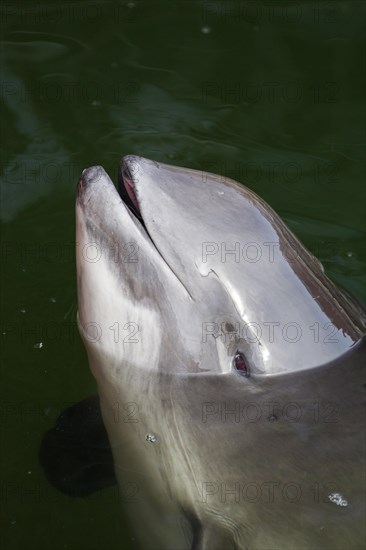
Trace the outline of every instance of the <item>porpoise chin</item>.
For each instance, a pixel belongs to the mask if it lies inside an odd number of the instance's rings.
[[[125,506],[133,531],[143,550],[258,550],[271,549],[294,550],[362,548],[365,540],[364,473],[365,416],[364,411],[365,316],[362,307],[330,281],[318,260],[308,252],[272,209],[250,189],[232,180],[195,170],[171,166],[132,155],[122,158],[117,188],[100,165],[83,170],[78,186],[76,205],[78,325],[87,350],[90,367],[97,382],[102,416],[112,451],[116,477]]]

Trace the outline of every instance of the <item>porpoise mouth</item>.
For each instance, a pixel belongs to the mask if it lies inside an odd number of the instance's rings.
[[[122,162],[120,169],[118,173],[118,181],[117,190],[121,198],[124,203],[129,209],[141,222],[145,226],[136,194],[135,187],[133,183],[133,179],[130,170],[125,162]]]
[[[122,201],[134,217],[138,219],[138,220],[145,230],[147,236],[162,258],[161,254],[154,241],[148,229],[143,217],[138,198],[130,167],[127,159],[123,158],[118,171],[117,191]]]
[[[107,221],[113,210],[118,217],[118,210],[122,208],[121,201],[132,218],[138,222],[145,232],[149,240],[153,242],[142,214],[141,201],[139,195],[141,191],[136,185],[136,178],[133,174],[135,167],[138,169],[138,164],[130,155],[122,159],[118,171],[117,183],[113,182],[102,166],[97,165],[84,169],[78,182],[77,193],[77,202],[88,217],[92,219],[94,225],[100,225],[103,229],[103,233],[109,227]]]

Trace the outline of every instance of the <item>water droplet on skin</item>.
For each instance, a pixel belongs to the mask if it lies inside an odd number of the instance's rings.
[[[347,500],[343,498],[343,496],[339,493],[334,492],[327,496],[330,501],[338,506],[346,507],[348,506],[348,502]]]
[[[157,441],[157,437],[153,434],[147,434],[146,436],[146,440],[152,443],[155,443]]]

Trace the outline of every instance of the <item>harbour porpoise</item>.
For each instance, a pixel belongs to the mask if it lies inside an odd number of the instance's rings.
[[[196,170],[177,167],[135,156],[125,156],[121,163],[117,188],[100,165],[83,170],[78,186],[76,205],[76,242],[79,330],[86,347],[90,368],[97,382],[99,399],[85,404],[98,410],[95,423],[86,429],[87,451],[83,454],[78,446],[80,485],[75,474],[63,472],[63,482],[58,481],[57,456],[49,450],[56,431],[49,431],[41,447],[41,459],[50,480],[68,493],[74,484],[81,496],[117,480],[121,494],[132,496],[124,505],[133,530],[143,550],[267,550],[362,549],[365,541],[364,472],[365,442],[364,388],[366,314],[359,304],[330,281],[318,260],[302,245],[273,210],[253,192],[238,182]],[[60,419],[57,432],[73,432],[75,408]]]

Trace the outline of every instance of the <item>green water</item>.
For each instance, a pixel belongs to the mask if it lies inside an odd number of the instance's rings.
[[[222,173],[247,184],[267,201],[323,263],[330,277],[365,302],[365,222],[364,107],[365,77],[364,38],[364,2],[298,2],[148,1],[143,2],[3,3],[1,7],[2,41],[2,150],[2,218],[1,477],[1,550],[110,550],[135,547],[123,521],[113,490],[85,499],[72,499],[56,492],[44,478],[36,457],[40,439],[64,407],[96,391],[75,326],[76,298],[74,250],[74,211],[75,187],[82,168],[101,163],[114,178],[121,155],[135,154],[169,163]]]

